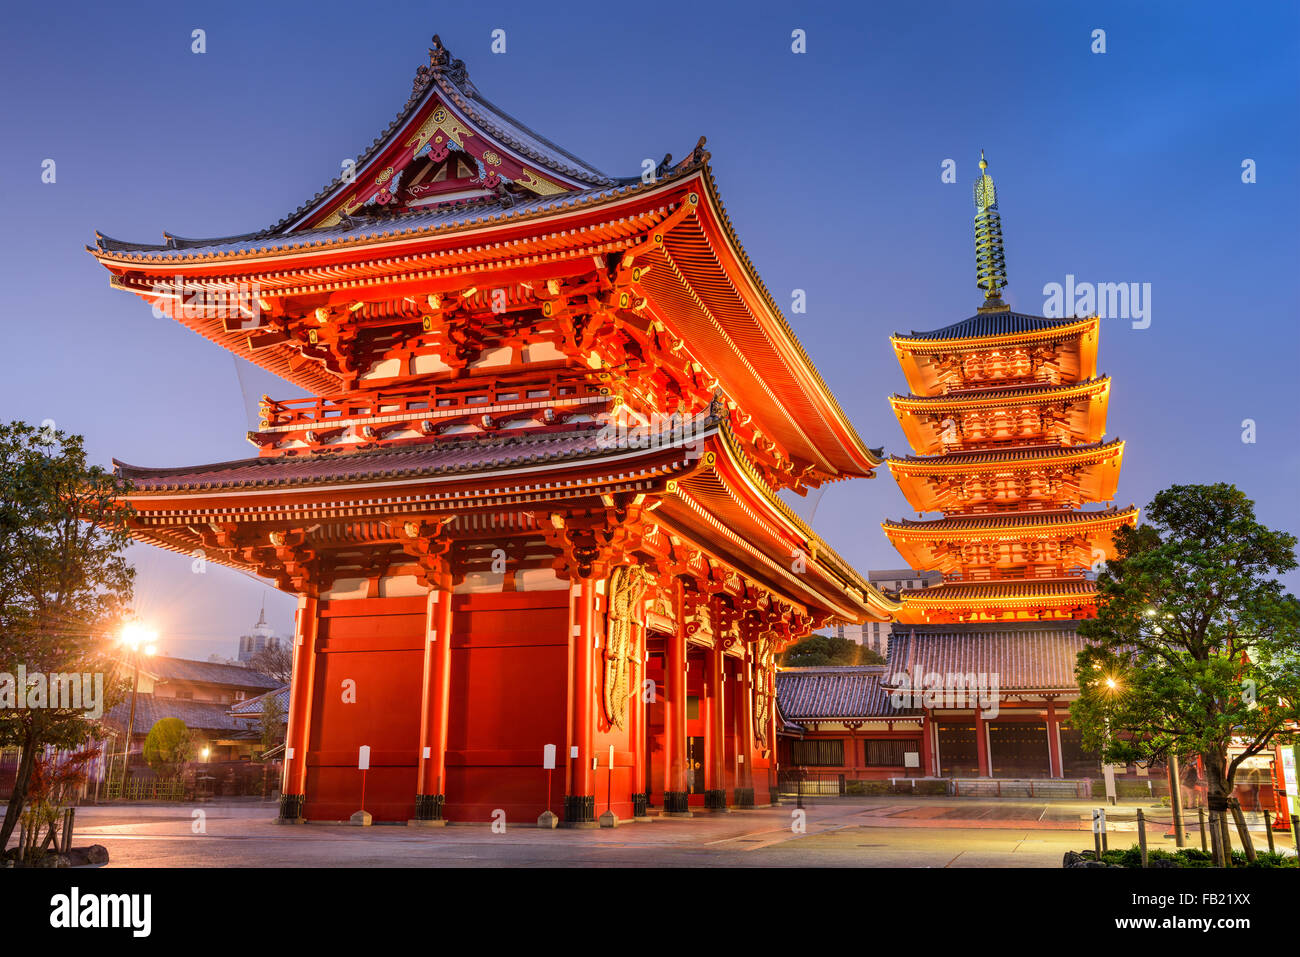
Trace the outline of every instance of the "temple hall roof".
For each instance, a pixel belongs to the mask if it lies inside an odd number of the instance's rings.
[[[134,485],[133,493],[167,490],[196,491],[230,488],[249,488],[434,475],[504,469],[611,454],[601,443],[598,428],[495,439],[450,439],[361,451],[313,454],[309,456],[257,457],[203,465],[160,468],[138,467],[113,460],[117,473]]]
[[[516,221],[578,209],[596,202],[635,193],[641,184],[601,187],[521,200],[508,204],[496,199],[444,205],[396,216],[381,218],[353,217],[348,223],[337,226],[296,232],[276,233],[266,232],[208,239],[182,240],[173,236],[164,244],[131,243],[96,234],[98,251],[127,255],[115,257],[152,261],[184,261],[259,254],[277,250],[308,250],[428,234]]]
[[[1010,463],[1047,458],[1080,458],[1099,452],[1117,452],[1123,444],[1123,440],[1114,439],[1109,441],[1074,445],[1041,445],[1005,448],[946,451],[942,456],[924,455],[890,456],[887,462],[901,465],[965,469],[977,465]]]
[[[1036,622],[1027,624],[915,626],[906,630],[896,628],[891,638],[882,683],[886,687],[896,686],[905,674],[910,677],[917,672],[945,674],[997,674],[1000,691],[1076,690],[1075,667],[1077,656],[1088,642],[1077,633],[1075,622],[1052,623]]]
[[[931,520],[887,520],[882,523],[884,527],[912,531],[979,531],[1002,528],[1031,530],[1035,528],[1062,525],[1085,524],[1090,522],[1125,521],[1135,518],[1137,510],[1131,507],[1127,509],[1112,508],[1096,510],[1038,510],[993,512],[954,516]]]
[[[895,708],[881,682],[886,667],[877,665],[787,668],[776,672],[776,691],[782,716],[793,721],[900,717],[918,713],[913,710]]]
[[[1013,312],[1009,310],[1002,312],[980,313],[936,330],[895,333],[895,338],[919,340],[947,340],[1007,335],[1028,332],[1035,332],[1067,326],[1081,322],[1084,317],[1074,317],[1054,319]]]

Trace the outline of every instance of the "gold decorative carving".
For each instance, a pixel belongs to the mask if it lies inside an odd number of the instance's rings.
[[[635,616],[648,583],[648,575],[641,566],[620,565],[614,569],[609,581],[609,601],[604,658],[603,702],[607,719],[619,730],[625,727],[628,709],[630,674],[634,663],[640,660],[636,631]]]

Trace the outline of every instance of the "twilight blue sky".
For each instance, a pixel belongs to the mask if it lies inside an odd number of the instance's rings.
[[[486,97],[609,174],[638,175],[643,157],[682,156],[706,133],[721,191],[741,239],[779,303],[804,288],[809,311],[790,320],[867,444],[906,449],[884,398],[906,386],[886,340],[891,331],[940,327],[974,313],[971,182],[982,147],[999,186],[1013,308],[1041,314],[1046,282],[1150,282],[1151,327],[1103,321],[1100,367],[1113,378],[1108,434],[1128,439],[1119,504],[1142,503],[1171,482],[1234,481],[1253,497],[1266,524],[1298,531],[1296,397],[1300,192],[1300,6],[1292,2],[1227,5],[1171,3],[787,4],[498,3],[493,4],[291,2],[7,4],[0,18],[0,76],[3,80],[0,342],[8,362],[0,384],[0,414],[83,433],[93,460],[176,466],[248,456],[249,401],[296,391],[116,291],[83,247],[97,229],[119,238],[157,242],[162,232],[215,237],[266,227],[312,195],[382,130],[403,105],[436,30]],[[271,624],[288,632],[293,600],[225,568],[192,575],[187,559],[137,545],[139,612],[156,622],[172,655],[232,654],[265,595]],[[834,485],[818,501],[813,524],[860,570],[900,564],[877,522],[910,513],[887,471],[875,480]],[[507,53],[489,52],[493,29],[506,30]],[[206,30],[207,53],[191,53],[191,30]],[[807,31],[807,53],[790,52],[793,29]],[[956,160],[957,184],[941,183],[943,160]],[[1258,182],[1242,184],[1241,162],[1255,160]],[[1091,53],[1093,29],[1106,30],[1106,53]],[[41,183],[43,160],[56,160],[57,182]],[[1241,442],[1245,418],[1257,422],[1257,442]]]

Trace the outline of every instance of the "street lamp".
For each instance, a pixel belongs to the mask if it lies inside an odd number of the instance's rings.
[[[140,659],[141,655],[152,656],[156,651],[156,633],[137,622],[130,622],[124,626],[118,640],[130,657],[133,667],[133,678],[131,702],[124,746],[123,761],[122,790],[124,791],[129,768],[129,757],[133,734],[137,699]]]

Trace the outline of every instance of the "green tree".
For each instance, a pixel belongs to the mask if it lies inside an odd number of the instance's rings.
[[[1105,760],[1123,762],[1199,755],[1205,768],[1213,834],[1226,834],[1226,813],[1237,769],[1245,759],[1264,750],[1300,716],[1300,604],[1274,577],[1297,567],[1294,534],[1271,530],[1256,521],[1253,502],[1233,485],[1176,485],[1158,493],[1146,510],[1150,524],[1119,529],[1115,536],[1117,557],[1098,578],[1099,614],[1079,627],[1091,644],[1079,654],[1076,673],[1082,693],[1070,711],[1087,747],[1101,751]],[[1229,743],[1235,738],[1245,749],[1229,760]]]
[[[863,644],[859,649],[859,654],[857,664],[862,665],[882,665],[886,664],[886,659],[875,650]]]
[[[146,762],[160,779],[169,780],[176,777],[184,764],[193,758],[195,749],[192,733],[181,718],[170,717],[160,719],[153,725],[144,742],[143,755]]]
[[[851,640],[831,635],[821,635],[813,634],[789,647],[784,653],[781,663],[783,667],[799,667],[841,665],[854,665],[858,659],[858,645]]]
[[[263,700],[260,723],[261,750],[264,752],[280,744],[284,739],[284,714],[279,702],[279,692],[272,692],[264,696]]]
[[[82,438],[14,421],[0,424],[0,671],[15,676],[22,665],[29,675],[87,674],[103,676],[104,711],[121,698],[124,688],[106,637],[119,627],[130,605],[134,572],[122,554],[130,540],[126,526],[130,508],[121,503],[126,485],[100,467],[87,465]],[[0,746],[19,746],[21,755],[12,793],[0,830],[0,848],[9,839],[26,802],[36,757],[47,745],[70,750],[79,747],[97,730],[86,709],[48,707],[49,699],[23,707],[0,706]]]

